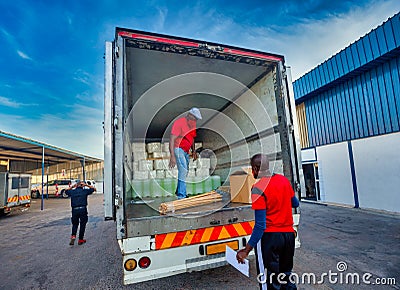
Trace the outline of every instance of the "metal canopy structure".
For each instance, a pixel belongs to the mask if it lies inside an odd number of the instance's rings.
[[[43,159],[44,158],[47,165],[53,165],[70,161],[84,160],[85,164],[97,163],[102,161],[101,159],[85,155],[64,149],[38,141],[8,133],[0,131],[0,159],[6,159],[10,161],[10,163],[15,162],[21,163],[21,161],[25,163],[26,171],[41,168]]]

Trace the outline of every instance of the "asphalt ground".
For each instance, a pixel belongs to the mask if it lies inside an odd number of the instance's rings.
[[[41,200],[33,200],[31,208],[27,210],[17,210],[5,217],[0,217],[0,259],[1,263],[0,278],[0,289],[259,289],[257,281],[254,260],[251,261],[251,278],[245,277],[229,266],[198,272],[183,274],[127,286],[122,286],[122,267],[121,256],[115,236],[115,222],[103,220],[103,194],[95,194],[89,197],[89,221],[86,232],[87,243],[83,245],[68,246],[71,228],[69,199],[50,199],[44,201],[44,211],[40,210]],[[296,250],[294,272],[299,279],[298,289],[400,289],[400,215],[376,212],[359,209],[301,203],[300,237],[302,244],[301,248]],[[371,274],[366,282],[375,283],[377,278],[395,278],[397,285],[388,286],[365,284],[362,280],[363,274]],[[345,283],[346,274],[357,274],[360,278],[360,284]]]

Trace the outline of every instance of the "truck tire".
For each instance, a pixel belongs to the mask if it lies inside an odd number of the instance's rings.
[[[6,212],[6,210],[4,209],[0,209],[0,216],[6,216],[10,214],[12,212],[10,211]]]
[[[32,199],[36,199],[40,197],[40,192],[38,191],[31,191],[31,197]]]
[[[68,194],[67,196],[66,191],[64,188],[61,192],[62,199],[63,198],[68,198]]]

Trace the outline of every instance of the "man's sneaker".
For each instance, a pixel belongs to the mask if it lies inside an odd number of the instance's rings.
[[[71,239],[69,245],[74,245],[74,244],[76,237],[75,235],[71,235]]]
[[[87,242],[86,241],[85,239],[79,239],[78,241],[78,245],[81,245]]]

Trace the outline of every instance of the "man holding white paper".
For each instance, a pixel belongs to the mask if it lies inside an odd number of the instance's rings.
[[[251,236],[245,248],[238,251],[236,257],[239,263],[244,263],[244,260],[252,249],[256,247],[256,258],[261,272],[265,267],[267,274],[263,279],[266,283],[268,289],[297,289],[295,284],[291,283],[289,279],[293,266],[293,261],[295,242],[295,235],[293,227],[292,207],[298,207],[299,203],[288,179],[282,175],[276,174],[271,174],[269,170],[269,161],[267,156],[263,154],[256,154],[251,159],[252,174],[256,178],[260,179],[253,187],[251,192],[252,202],[252,207],[255,211],[255,225]],[[286,283],[279,283],[284,280]]]
[[[227,262],[243,274],[248,277],[249,277],[249,261],[246,259],[244,259],[244,263],[239,263],[236,258],[236,254],[235,250],[234,250],[227,245],[226,248],[226,258]]]

